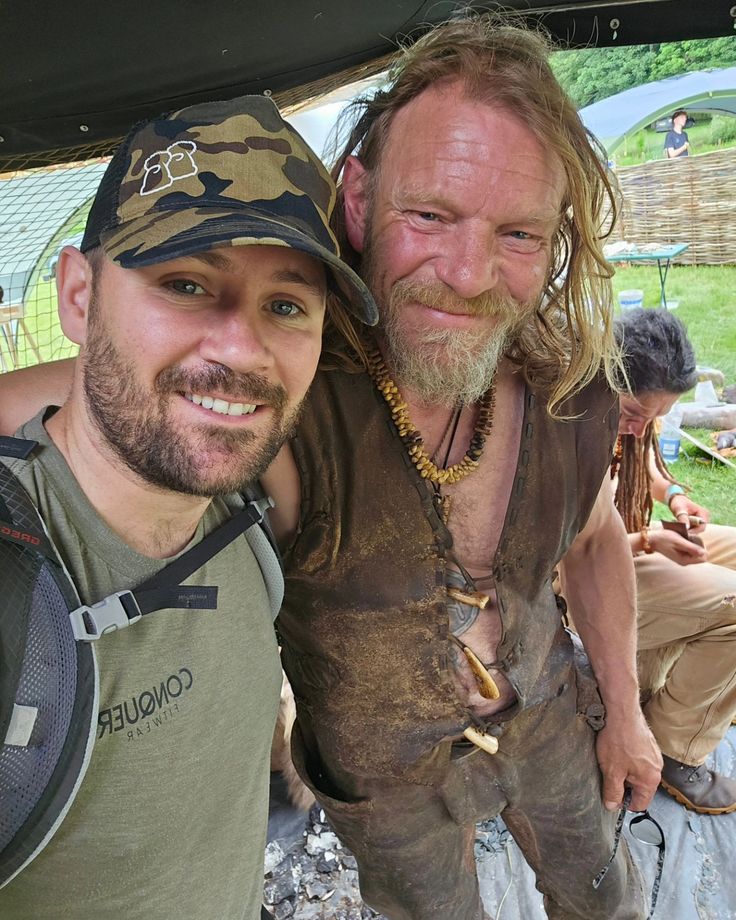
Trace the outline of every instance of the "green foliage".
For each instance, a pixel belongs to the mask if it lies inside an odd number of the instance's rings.
[[[717,146],[731,145],[736,139],[736,117],[725,115],[715,115],[712,119],[710,127],[710,143]]]
[[[728,67],[736,64],[736,42],[730,37],[722,38],[608,48],[594,48],[557,52],[552,56],[551,63],[554,72],[577,106],[581,108],[630,88],[672,76],[699,70]]]

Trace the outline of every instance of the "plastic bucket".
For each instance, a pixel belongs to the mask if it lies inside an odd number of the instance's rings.
[[[643,306],[643,290],[632,289],[619,292],[618,297],[618,301],[621,309],[624,310],[640,308]]]
[[[659,441],[659,446],[662,457],[666,462],[671,462],[677,460],[679,456],[681,439],[677,436],[670,434],[660,436]]]

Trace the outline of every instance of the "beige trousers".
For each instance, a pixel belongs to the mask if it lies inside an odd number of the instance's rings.
[[[673,666],[663,687],[654,694],[644,708],[648,722],[663,752],[676,760],[693,765],[701,764],[722,739],[736,713],[736,528],[709,524],[701,536],[708,552],[709,562],[681,566],[659,553],[635,557],[638,599],[638,645],[641,650],[657,649],[678,642],[685,642],[684,651]]]

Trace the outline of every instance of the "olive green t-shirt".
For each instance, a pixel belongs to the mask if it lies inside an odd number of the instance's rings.
[[[260,916],[269,778],[269,754],[282,677],[267,593],[257,561],[242,535],[184,583],[219,586],[217,610],[160,610],[122,631],[103,636],[96,644],[100,674],[100,706],[97,736],[89,768],[74,803],[53,839],[31,864],[0,892],[0,919],[11,920],[255,920]],[[112,592],[140,584],[169,562],[139,555],[110,530],[88,502],[61,455],[45,431],[39,416],[21,428],[19,436],[40,442],[32,460],[8,462],[34,500],[84,602],[92,604]],[[203,518],[191,543],[198,541],[232,513],[239,500],[214,499]]]

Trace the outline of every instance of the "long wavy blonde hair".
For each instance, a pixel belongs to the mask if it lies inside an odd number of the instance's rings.
[[[616,190],[602,151],[583,126],[575,108],[556,79],[547,61],[551,46],[543,34],[509,24],[507,19],[488,14],[464,16],[435,27],[413,44],[401,50],[389,72],[387,87],[373,95],[356,100],[346,114],[352,126],[332,171],[338,186],[345,160],[355,153],[367,170],[374,189],[383,151],[395,113],[437,81],[461,80],[468,98],[515,114],[561,164],[566,177],[566,192],[562,207],[560,225],[554,241],[550,268],[541,302],[510,351],[510,357],[519,364],[530,381],[543,385],[549,394],[550,411],[556,414],[561,404],[602,370],[612,387],[618,378],[619,354],[612,335],[612,270],[602,254],[602,243],[610,233],[618,211]],[[350,246],[342,219],[342,200],[334,212],[343,257],[358,269],[361,257]]]

